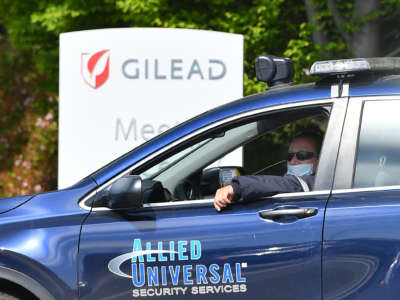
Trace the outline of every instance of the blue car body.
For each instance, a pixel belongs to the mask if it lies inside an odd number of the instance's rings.
[[[348,91],[336,96],[332,94],[332,84],[310,84],[273,89],[222,106],[189,120],[135,149],[67,189],[41,194],[0,200],[0,291],[12,283],[39,299],[122,299],[160,297],[179,299],[219,299],[223,298],[278,299],[397,299],[400,289],[400,186],[357,188],[353,186],[360,123],[364,100],[400,100],[400,78],[394,77],[372,82],[349,82]],[[323,188],[314,192],[278,195],[250,203],[239,203],[218,214],[210,201],[174,202],[174,205],[149,205],[129,210],[96,209],[91,206],[102,187],[128,172],[179,144],[181,140],[195,136],[208,128],[218,126],[237,116],[248,116],[264,112],[315,105],[320,102],[333,106],[329,128],[333,140],[323,148],[325,161],[321,161],[320,168],[325,168],[324,175],[318,182]],[[270,222],[260,218],[260,212],[281,209],[295,209],[304,207],[316,209],[317,213],[311,217],[287,222]]]

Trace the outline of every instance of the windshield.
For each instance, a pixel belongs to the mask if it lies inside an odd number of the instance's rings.
[[[156,177],[159,174],[163,172],[190,154],[196,151],[203,146],[208,143],[211,139],[206,139],[180,152],[179,152],[165,160],[155,165],[149,169],[142,173],[140,175],[142,179],[148,179]]]

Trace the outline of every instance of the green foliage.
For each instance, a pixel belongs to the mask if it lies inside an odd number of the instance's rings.
[[[303,7],[298,5],[296,0],[256,0],[252,1],[244,0],[187,0],[183,1],[167,0],[104,0],[100,1],[90,0],[81,1],[75,0],[56,1],[46,0],[36,1],[36,5],[24,5],[19,2],[7,0],[0,0],[0,7],[9,7],[8,14],[2,14],[0,22],[7,30],[9,42],[17,49],[29,49],[35,56],[33,60],[39,72],[49,74],[49,80],[46,89],[54,92],[58,84],[58,35],[63,32],[97,28],[124,27],[151,27],[192,28],[244,34],[245,38],[245,72],[250,80],[245,80],[245,93],[248,94],[254,91],[254,61],[257,55],[268,53],[276,55],[283,55],[289,40],[297,37],[299,24],[306,21]]]
[[[1,44],[0,49],[0,178],[0,196],[11,196],[17,194],[25,194],[44,191],[54,188],[56,183],[57,163],[57,123],[54,121],[58,107],[56,98],[41,88],[48,79],[44,76],[39,74],[32,64],[32,58],[28,52],[11,48],[6,44]]]

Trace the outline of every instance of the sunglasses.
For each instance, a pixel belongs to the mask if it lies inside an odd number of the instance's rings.
[[[286,158],[287,161],[291,161],[294,156],[296,156],[297,159],[301,161],[313,158],[314,157],[318,157],[318,155],[316,153],[302,150],[301,151],[295,152],[288,152]]]

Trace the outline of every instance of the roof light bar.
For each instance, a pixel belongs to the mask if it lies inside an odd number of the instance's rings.
[[[353,73],[364,72],[375,72],[396,73],[400,73],[400,57],[387,57],[381,58],[360,58],[337,60],[323,61],[315,62],[312,66],[310,72],[311,75],[329,75]]]
[[[323,61],[315,62],[312,66],[310,72],[311,75],[315,75],[343,73],[354,72],[367,71],[371,70],[369,63],[365,59],[361,58],[359,59],[349,59],[339,60]]]

